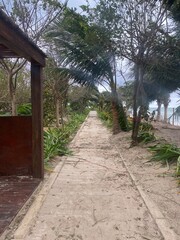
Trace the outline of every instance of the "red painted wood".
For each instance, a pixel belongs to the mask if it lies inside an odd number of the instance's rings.
[[[0,117],[0,176],[9,175],[32,175],[32,119],[30,116],[26,117],[20,117]]]

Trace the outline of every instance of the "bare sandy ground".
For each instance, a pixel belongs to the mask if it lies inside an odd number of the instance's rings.
[[[129,148],[131,140],[130,137],[130,133],[125,133],[121,132],[120,134],[111,137],[111,142],[115,144],[121,153],[122,157],[126,163],[130,171],[135,177],[135,182],[140,185],[149,198],[155,203],[169,223],[171,228],[176,234],[178,239],[180,239],[180,230],[179,226],[180,220],[180,193],[179,180],[176,178],[174,176],[176,166],[162,166],[161,164],[149,161],[151,157],[151,155],[144,146],[144,149],[142,146],[138,147]],[[157,138],[162,138],[171,143],[176,145],[180,147],[180,127],[170,125],[157,122],[153,124],[155,128],[155,134]]]
[[[68,156],[59,171],[53,183],[35,216],[31,213],[27,213],[31,219],[31,224],[27,226],[20,226],[26,228],[27,234],[20,240],[129,240],[176,240],[180,239],[180,230],[178,225],[180,221],[180,200],[179,189],[176,181],[172,176],[173,171],[148,161],[150,156],[146,149],[138,147],[129,148],[130,142],[130,133],[122,133],[114,136],[105,128],[97,117],[95,111],[91,113],[74,139],[71,145],[73,152],[73,156]],[[16,234],[10,239],[18,239]]]
[[[179,147],[180,147],[180,126],[174,126],[169,124],[165,124],[161,122],[154,122],[153,125],[156,130],[155,132],[157,136],[161,137],[167,140],[167,141],[176,145]]]

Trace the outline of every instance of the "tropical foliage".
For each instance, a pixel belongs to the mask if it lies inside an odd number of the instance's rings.
[[[63,128],[48,128],[45,130],[44,131],[44,148],[45,162],[45,166],[50,165],[50,159],[58,155],[60,156],[69,154],[70,152],[68,148],[68,144],[71,139],[72,135],[77,131],[81,123],[82,124],[83,123],[87,115],[87,112],[85,112],[81,114],[71,114],[69,117],[69,121],[65,124]]]
[[[145,143],[146,144],[150,142],[152,142],[156,140],[156,138],[154,134],[155,133],[153,133],[150,131],[146,132],[144,131],[140,131],[138,135],[138,142]]]
[[[134,79],[132,98],[133,114],[133,125],[132,140],[136,145],[139,128],[139,124],[141,120],[141,116],[143,109],[147,109],[150,101],[157,99],[161,92],[165,92],[168,94],[179,87],[179,47],[178,49],[179,41],[176,35],[174,33],[174,29],[169,24],[167,9],[163,2],[158,2],[153,0],[149,1],[137,1],[131,0],[119,2],[120,1],[112,0],[108,1],[100,0],[93,10],[88,6],[82,6],[90,16],[90,21],[95,22],[107,29],[110,29],[113,40],[114,49],[116,49],[116,55],[121,59],[122,57],[132,65],[133,65]]]
[[[58,19],[48,30],[47,37],[55,44],[56,48],[63,59],[65,64],[70,66],[70,68],[60,68],[60,70],[70,78],[79,83],[84,84],[90,86],[96,85],[100,83],[106,83],[109,87],[111,91],[111,97],[113,117],[113,132],[116,133],[118,132],[120,127],[118,119],[122,117],[122,129],[127,128],[126,123],[126,117],[124,113],[121,101],[118,97],[116,90],[117,86],[115,68],[115,54],[111,37],[109,31],[103,27],[99,25],[95,24],[89,24],[87,18],[69,9],[65,10],[63,18]]]
[[[32,114],[32,110],[31,103],[26,103],[28,104],[23,104],[19,106],[18,105],[17,111],[18,115],[23,116],[31,115]]]
[[[51,1],[52,0],[24,0],[20,1],[16,0],[11,0],[7,1],[1,1],[0,6],[26,34],[37,44],[42,46],[42,36],[45,30],[50,23],[59,15],[60,15],[64,5],[55,0]],[[6,80],[8,84],[8,89],[10,101],[10,111],[13,116],[17,115],[17,108],[16,110],[17,103],[17,99],[18,79],[19,71],[25,72],[27,67],[26,61],[22,58],[16,58],[14,59],[0,59],[0,67],[6,76]]]
[[[166,143],[165,144],[163,143],[164,144],[159,144],[149,147],[149,149],[153,154],[152,160],[154,161],[158,161],[164,164],[168,164],[177,163],[177,161],[180,155],[180,148],[179,148],[175,145],[170,144]]]

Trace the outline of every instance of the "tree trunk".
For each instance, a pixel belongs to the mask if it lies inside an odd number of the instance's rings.
[[[64,127],[64,117],[63,119],[64,115],[64,111],[63,104],[63,100],[61,96],[60,101],[60,115],[62,127]]]
[[[168,119],[167,115],[168,109],[168,104],[164,104],[164,122],[167,123],[168,123]]]
[[[56,103],[56,127],[58,127],[59,129],[60,125],[59,121],[60,117],[59,111],[60,105],[59,100],[56,96],[55,105]]]
[[[111,86],[111,98],[112,110],[113,126],[113,134],[117,134],[119,133],[121,129],[120,128],[119,119],[118,104],[118,97],[116,89],[116,85],[112,79],[110,86]]]
[[[112,108],[113,126],[113,134],[116,134],[120,132],[120,130],[127,131],[128,127],[127,121],[127,117],[124,111],[123,106],[118,97],[117,90],[117,85],[116,87],[117,82],[116,71],[116,62],[114,57],[114,80],[112,76],[112,78],[110,82],[111,92],[112,104]]]
[[[11,108],[11,112],[12,116],[16,116],[17,115],[16,102],[16,83],[14,87],[13,80],[13,76],[10,72],[8,75],[9,90],[10,94]]]
[[[137,141],[136,137],[137,135],[137,114],[138,116],[137,111],[137,102],[138,86],[138,80],[135,80],[134,92],[133,101],[133,124],[132,133],[132,137],[133,145],[135,145]]]
[[[16,116],[17,114],[16,101],[16,95],[14,91],[12,94],[11,92],[11,104],[12,112],[12,116]]]
[[[132,144],[133,146],[138,144],[138,139],[137,139],[139,128],[140,121],[141,119],[139,115],[141,112],[140,110],[138,114],[138,100],[140,92],[140,79],[139,74],[140,76],[139,67],[137,64],[135,67],[135,83],[134,88],[133,105],[133,121],[132,138]]]
[[[113,126],[113,134],[118,134],[120,131],[119,116],[117,102],[114,98],[113,96],[112,103],[112,110]]]
[[[143,109],[147,108],[147,96],[145,92],[143,84],[144,72],[144,66],[142,65],[136,65],[135,79],[134,94],[133,101],[134,99],[133,110],[133,121],[132,140],[132,146],[134,146],[138,144],[138,137],[139,127],[141,122],[141,118]],[[139,107],[139,111],[138,109]]]
[[[132,139],[132,146],[136,146],[138,143],[138,138],[139,128],[141,120],[142,109],[140,106],[140,108],[137,114],[136,113],[136,118],[134,122],[133,123]]]
[[[157,106],[158,104],[157,113],[157,121],[160,121],[161,115],[161,100],[159,99],[157,99]]]

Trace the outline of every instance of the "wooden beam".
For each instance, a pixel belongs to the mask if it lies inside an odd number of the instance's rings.
[[[24,58],[28,60],[29,61],[31,61],[31,57],[27,54],[26,53],[23,49],[19,49],[16,44],[13,45],[12,43],[1,36],[1,32],[0,34],[0,43],[4,45],[5,47],[13,52],[15,52],[13,53],[17,56],[21,56],[19,57]],[[3,50],[2,53],[3,55]]]
[[[45,54],[34,44],[27,38],[19,28],[15,29],[15,27],[14,26],[10,26],[10,22],[6,22],[2,20],[0,15],[0,43],[1,43],[18,55],[25,58],[26,59],[31,62],[32,61],[36,62],[42,66],[45,66]]]
[[[1,44],[1,40],[0,43],[0,57],[3,58],[3,57],[5,58],[9,58],[20,57],[18,55],[11,50],[6,47],[5,46]]]
[[[31,65],[31,92],[32,112],[32,149],[33,169],[33,177],[42,179],[44,176],[44,168],[43,147],[43,119],[42,98],[42,71],[42,67],[32,62]]]

